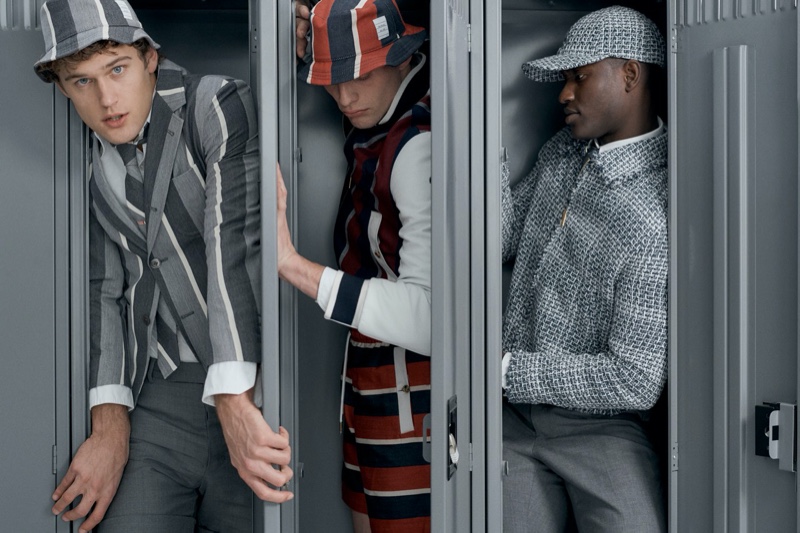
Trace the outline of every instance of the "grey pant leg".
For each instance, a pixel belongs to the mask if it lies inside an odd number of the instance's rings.
[[[565,531],[569,512],[569,503],[564,481],[544,463],[535,458],[536,432],[530,422],[530,406],[504,404],[503,411],[504,460],[508,462],[509,471],[503,482],[503,533],[561,533]]]
[[[667,530],[661,490],[658,459],[639,420],[633,415],[610,417],[583,414],[563,409],[544,406],[532,406],[532,421],[538,431],[536,456],[563,479],[572,505],[579,530],[583,532],[634,533],[659,533]]]
[[[253,505],[257,500],[249,487],[245,484],[231,464],[228,449],[214,408],[206,406],[208,414],[207,423],[209,438],[209,451],[207,468],[201,487],[203,498],[197,513],[198,523],[198,532],[253,533]]]
[[[230,464],[221,430],[214,410],[201,403],[203,383],[169,381],[157,376],[144,384],[136,407],[131,413],[131,438],[129,459],[116,495],[98,529],[99,533],[192,533],[196,530],[244,533],[252,532],[252,497],[250,491]]]

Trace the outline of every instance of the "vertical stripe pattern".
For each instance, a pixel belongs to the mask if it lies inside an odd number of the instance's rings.
[[[161,354],[165,373],[180,363],[179,334],[206,369],[212,363],[227,361],[260,362],[259,296],[260,292],[260,209],[257,114],[248,87],[241,81],[211,76],[189,76],[176,65],[166,60],[159,68],[158,84],[148,134],[148,149],[144,160],[143,205],[132,203],[130,212],[143,214],[147,221],[145,233],[133,222],[134,218],[115,207],[95,143],[90,191],[93,223],[90,228],[91,282],[91,387],[113,384],[132,386],[135,399],[145,375],[147,358]],[[138,194],[136,179],[127,184],[130,194]]]

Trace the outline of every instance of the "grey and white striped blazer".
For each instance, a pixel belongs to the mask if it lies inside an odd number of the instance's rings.
[[[144,171],[144,213],[129,204],[127,210],[116,200],[100,165],[93,165],[90,180],[90,388],[119,384],[131,388],[134,403],[145,377],[148,358],[160,351],[172,355],[177,354],[177,333],[181,332],[204,368],[223,361],[260,362],[260,233],[258,124],[250,90],[244,82],[219,76],[192,76],[175,64],[165,60],[160,66],[148,132]],[[100,161],[100,142],[93,146],[93,161]]]

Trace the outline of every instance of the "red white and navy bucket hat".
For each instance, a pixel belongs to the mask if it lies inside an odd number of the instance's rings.
[[[322,0],[311,11],[311,61],[299,69],[298,76],[311,85],[330,85],[351,81],[381,66],[397,66],[407,59],[420,47],[427,37],[426,29],[405,23],[394,0]]]

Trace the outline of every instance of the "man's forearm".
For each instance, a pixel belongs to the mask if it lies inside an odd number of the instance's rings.
[[[320,282],[325,267],[307,259],[295,252],[280,265],[279,272],[280,277],[292,285],[311,298],[316,300]]]

